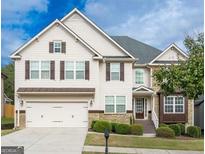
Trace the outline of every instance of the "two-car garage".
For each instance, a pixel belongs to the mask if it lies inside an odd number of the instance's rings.
[[[56,102],[36,101],[28,101],[26,104],[26,127],[87,127],[88,125],[88,103],[86,102]]]

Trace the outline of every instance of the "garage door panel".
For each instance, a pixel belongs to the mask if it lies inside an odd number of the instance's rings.
[[[27,127],[87,127],[88,123],[88,112],[87,103],[48,103],[39,102],[37,103],[33,102],[31,103],[27,102],[26,120],[27,122],[26,123]]]

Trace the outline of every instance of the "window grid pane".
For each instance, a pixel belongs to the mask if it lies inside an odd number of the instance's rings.
[[[39,79],[39,61],[31,61],[31,67],[30,65],[31,73],[31,79]]]
[[[144,74],[143,70],[138,69],[137,71],[136,69],[136,83],[139,84],[143,84],[144,83],[143,78],[144,78]]]
[[[56,53],[61,52],[61,42],[60,41],[58,42],[54,42],[54,52],[58,52]]]
[[[111,75],[111,80],[120,80],[120,64],[118,63],[111,63],[111,67],[110,71]]]
[[[65,64],[65,79],[74,79],[74,62],[72,61],[66,61]]]
[[[76,62],[76,79],[85,79],[85,62],[83,61],[80,61]]]

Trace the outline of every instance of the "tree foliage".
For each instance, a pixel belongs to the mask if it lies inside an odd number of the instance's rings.
[[[153,75],[157,83],[157,84],[166,95],[173,93],[177,91],[181,91],[183,92],[186,97],[187,95],[190,99],[195,98],[197,98],[199,95],[203,94],[204,82],[204,35],[203,33],[199,33],[196,38],[191,37],[187,36],[184,41],[185,47],[187,48],[189,57],[186,61],[179,61],[179,65],[164,66],[154,73]]]
[[[6,74],[8,78],[5,80],[4,81],[4,91],[7,96],[11,99],[14,100],[14,64],[12,63],[7,65],[6,65],[2,68],[2,72]],[[11,102],[14,103],[14,102],[15,101]]]

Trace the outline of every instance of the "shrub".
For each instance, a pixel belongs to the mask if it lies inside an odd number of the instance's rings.
[[[167,127],[161,127],[157,128],[156,132],[156,136],[161,137],[170,138],[174,138],[175,137],[175,133],[174,132],[171,128]]]
[[[168,127],[168,125],[163,123],[159,124],[159,127]]]
[[[129,134],[130,132],[130,125],[126,124],[117,124],[115,128],[116,133],[123,134]]]
[[[98,120],[99,121],[96,121],[93,127],[93,130],[97,132],[104,132],[106,128],[107,129],[109,130],[107,131],[111,131],[112,128],[111,123],[110,123],[106,121],[102,121]]]
[[[201,137],[201,129],[199,127],[195,126],[190,126],[188,127],[187,128],[187,134],[192,137],[197,138]]]
[[[94,125],[95,124],[97,120],[93,120],[91,124],[91,128],[93,129]]]
[[[185,135],[185,124],[180,123],[178,124],[180,127],[182,136],[183,135]]]
[[[117,123],[112,122],[112,124],[111,122],[112,127],[111,131],[115,133],[116,131],[116,126],[119,124]]]
[[[144,129],[142,125],[138,124],[134,124],[136,125],[131,125],[130,129],[131,133],[131,134],[138,135],[143,135],[143,133]]]
[[[179,125],[177,124],[170,124],[169,127],[170,128],[174,131],[175,135],[176,136],[180,136],[181,134],[181,129]]]

